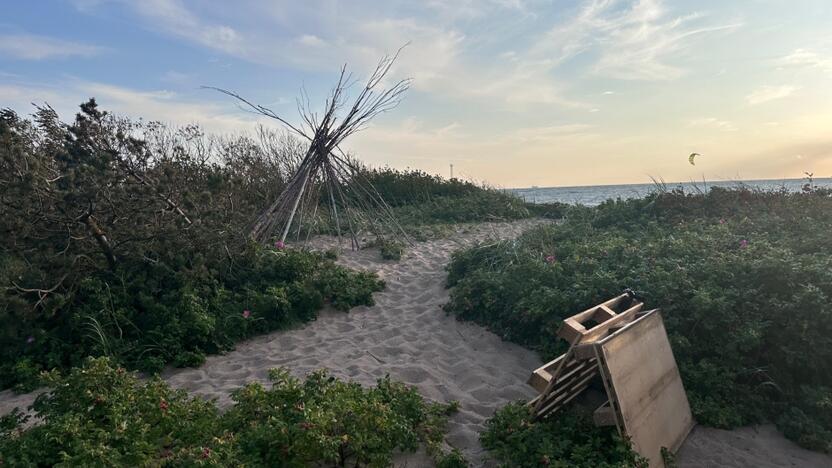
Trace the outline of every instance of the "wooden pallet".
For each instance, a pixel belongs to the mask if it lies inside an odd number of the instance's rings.
[[[559,410],[585,390],[594,377],[598,376],[598,366],[594,351],[586,347],[632,320],[643,305],[640,301],[636,301],[629,294],[623,294],[566,319],[557,334],[569,342],[570,346],[566,353],[534,371],[527,382],[541,394],[531,402],[536,418],[544,417]],[[594,326],[587,328],[593,322]]]
[[[564,320],[558,335],[570,343],[567,352],[532,372],[528,383],[541,394],[531,401],[535,418],[551,417],[579,395],[600,375],[608,398],[592,415],[597,426],[616,426],[620,434],[630,439],[636,451],[649,459],[651,468],[664,466],[661,448],[676,452],[694,424],[659,309],[642,312],[643,304],[626,293]]]

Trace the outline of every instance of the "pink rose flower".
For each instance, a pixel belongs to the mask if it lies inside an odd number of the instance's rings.
[[[740,246],[740,248],[747,248],[749,244],[749,241],[745,239],[742,239],[739,244]]]
[[[275,249],[279,250],[283,250],[285,247],[285,243],[282,241],[276,241],[274,245]]]
[[[551,264],[556,262],[556,258],[554,255],[550,255],[546,257],[545,260],[547,263]]]
[[[243,318],[246,319],[250,318],[251,314],[251,311],[247,309],[244,309],[242,313]]]

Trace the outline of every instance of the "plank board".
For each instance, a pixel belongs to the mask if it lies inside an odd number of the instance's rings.
[[[620,427],[630,438],[636,451],[649,459],[651,468],[664,466],[660,448],[665,447],[675,453],[694,425],[688,402],[664,326],[660,312],[653,310],[638,318],[621,329],[596,343],[602,374],[609,387],[608,391]]]

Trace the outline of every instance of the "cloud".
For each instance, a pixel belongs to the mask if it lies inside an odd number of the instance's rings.
[[[697,127],[710,128],[728,132],[738,131],[736,127],[732,122],[718,119],[714,117],[704,117],[690,120],[688,125],[691,127]]]
[[[751,105],[756,105],[779,99],[782,99],[790,96],[800,88],[788,85],[782,85],[780,86],[761,86],[746,96],[746,101]]]
[[[245,113],[232,105],[189,101],[185,96],[166,90],[156,90],[146,91],[97,82],[75,80],[52,85],[0,85],[0,102],[24,114],[32,110],[31,103],[41,104],[47,103],[56,109],[63,119],[70,119],[78,110],[78,105],[91,97],[95,97],[101,108],[119,115],[153,120],[176,125],[183,125],[197,123],[207,131],[219,133],[240,133],[254,128],[255,124],[266,122],[265,118]]]
[[[182,37],[204,46],[231,54],[235,54],[241,51],[241,39],[237,31],[228,25],[212,23],[201,18],[188,9],[179,0],[143,0],[136,2],[129,2],[130,6],[143,17],[150,20],[149,24],[170,34]]]
[[[555,141],[562,141],[566,139],[579,139],[592,138],[598,136],[593,126],[588,124],[554,124],[552,125],[520,128],[509,133],[503,138],[507,141],[522,143],[539,142],[551,143]]]
[[[595,56],[593,70],[596,74],[619,79],[656,81],[677,79],[687,71],[679,65],[672,64],[671,60],[692,47],[692,40],[713,32],[734,30],[741,26],[738,22],[723,24],[701,24],[706,15],[696,13],[680,16],[671,15],[660,0],[641,0],[623,3],[617,0],[595,0],[588,3],[570,20],[554,26],[537,44],[533,50],[537,55],[545,56],[551,65],[558,65],[581,54],[590,54]]]
[[[0,36],[0,55],[23,60],[41,60],[55,58],[84,57],[92,57],[102,53],[107,49],[102,47],[50,37],[26,34],[9,34]]]
[[[314,35],[310,34],[304,34],[297,39],[297,42],[301,45],[305,46],[318,47],[326,46],[327,42],[320,38]]]
[[[812,50],[804,49],[796,49],[790,54],[784,57],[778,61],[779,66],[800,67],[815,68],[832,74],[832,58],[825,57]]]

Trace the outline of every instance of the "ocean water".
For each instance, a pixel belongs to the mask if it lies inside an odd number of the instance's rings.
[[[608,199],[626,199],[643,197],[658,189],[656,184],[636,184],[562,187],[539,187],[506,189],[529,202],[538,203],[557,202],[595,206]],[[708,190],[712,187],[720,187],[727,188],[746,187],[763,190],[778,190],[801,191],[807,179],[781,179],[779,180],[722,181],[671,183],[663,184],[667,190],[679,188],[688,193],[695,193]],[[832,178],[815,178],[813,184],[818,187],[832,188]]]

